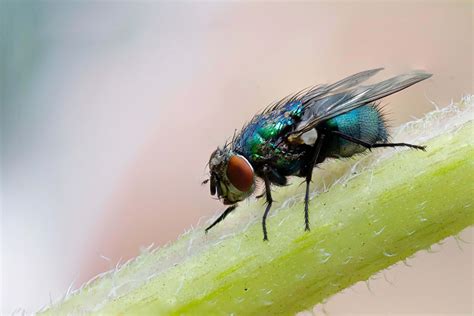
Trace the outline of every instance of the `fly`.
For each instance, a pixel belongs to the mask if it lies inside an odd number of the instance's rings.
[[[257,197],[265,197],[267,202],[262,219],[263,239],[268,240],[266,220],[273,203],[271,192],[271,185],[286,186],[289,175],[305,178],[306,186],[304,205],[305,231],[310,229],[308,211],[310,184],[314,167],[328,158],[338,158],[349,157],[377,147],[407,147],[425,151],[425,147],[406,143],[391,143],[384,117],[376,101],[386,96],[393,94],[430,77],[431,74],[420,71],[403,74],[372,85],[360,85],[365,81],[383,69],[379,68],[358,73],[329,85],[321,85],[306,89],[285,98],[269,106],[251,119],[231,141],[218,148],[211,154],[209,162],[210,176],[204,183],[209,183],[211,195],[216,195],[228,208],[205,230],[207,232],[237,208],[237,203],[251,196],[255,192],[257,176],[263,180],[265,187],[265,193]]]

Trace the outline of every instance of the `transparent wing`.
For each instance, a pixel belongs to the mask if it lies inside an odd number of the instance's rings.
[[[270,105],[264,109],[263,113],[267,113],[274,110],[282,107],[293,101],[302,101],[304,105],[304,103],[329,94],[334,94],[354,87],[367,80],[383,69],[384,68],[378,68],[360,72],[343,79],[333,84],[327,85],[320,85],[304,89],[296,93],[290,95]]]
[[[372,102],[397,92],[432,76],[431,74],[420,71],[416,71],[409,73],[400,75],[372,85],[362,86],[356,86],[361,82],[367,79],[381,69],[375,69],[356,74],[326,87],[321,91],[317,88],[300,97],[306,110],[302,121],[294,132],[291,133],[291,138],[297,137],[312,129],[321,122],[349,111],[368,103]]]
[[[301,100],[304,104],[314,99],[322,96],[326,96],[330,94],[336,94],[356,86],[365,81],[376,74],[384,68],[378,68],[357,73],[343,79],[335,83],[330,85],[326,85],[318,86],[308,91],[305,95],[301,96]]]

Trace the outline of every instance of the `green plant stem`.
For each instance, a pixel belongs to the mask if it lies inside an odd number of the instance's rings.
[[[268,220],[269,242],[263,242],[259,217],[263,207],[260,201],[252,202],[237,211],[206,236],[201,227],[186,234],[173,244],[160,250],[145,253],[121,268],[111,272],[73,294],[65,301],[50,308],[46,313],[90,312],[95,311],[106,314],[204,315],[219,314],[248,315],[292,314],[311,307],[356,282],[369,279],[372,275],[454,234],[473,224],[473,124],[470,119],[423,143],[428,146],[426,152],[411,150],[392,151],[388,157],[380,156],[379,152],[355,160],[324,164],[324,170],[316,170],[313,179],[320,184],[319,191],[324,191],[321,183],[333,183],[330,189],[320,193],[311,200],[310,209],[311,232],[304,232],[302,194],[303,186],[294,185],[275,191],[276,200],[284,203]],[[416,131],[420,138],[429,131]],[[352,167],[358,161],[359,169]]]

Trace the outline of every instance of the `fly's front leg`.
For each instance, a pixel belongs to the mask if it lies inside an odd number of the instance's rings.
[[[266,221],[267,217],[272,205],[273,201],[271,194],[271,185],[270,180],[269,180],[267,175],[269,171],[269,167],[265,166],[263,168],[263,179],[265,183],[265,191],[266,201],[267,205],[263,215],[262,222],[262,226],[264,238],[263,239],[264,241],[268,241],[267,231],[266,226]]]
[[[309,222],[309,189],[312,178],[313,169],[316,163],[320,153],[323,143],[326,134],[321,134],[314,146],[311,155],[311,159],[307,166],[306,183],[305,202],[304,212],[305,220],[305,231],[310,231]]]
[[[205,230],[206,233],[213,227],[220,222],[225,219],[226,216],[236,209],[237,205],[238,204],[236,204],[228,207],[209,227],[208,226]]]

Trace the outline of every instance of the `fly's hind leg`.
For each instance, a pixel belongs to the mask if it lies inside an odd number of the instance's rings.
[[[305,205],[304,209],[305,223],[305,231],[310,231],[309,222],[309,189],[312,178],[313,169],[318,159],[323,143],[326,134],[321,134],[317,141],[312,149],[311,158],[307,166],[306,175],[306,182],[305,201],[304,199]]]
[[[406,143],[389,143],[371,144],[359,139],[345,134],[338,131],[332,131],[331,133],[336,135],[351,142],[358,144],[365,147],[369,149],[373,148],[382,147],[407,147],[424,151],[426,150],[426,146],[422,146]]]

